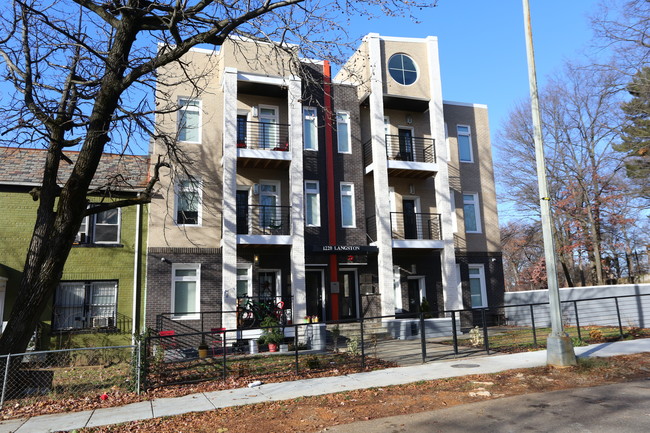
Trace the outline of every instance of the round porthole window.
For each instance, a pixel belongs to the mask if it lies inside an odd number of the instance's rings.
[[[403,85],[409,85],[414,83],[418,77],[417,67],[413,59],[405,54],[395,54],[389,59],[388,66],[389,74],[394,80]]]

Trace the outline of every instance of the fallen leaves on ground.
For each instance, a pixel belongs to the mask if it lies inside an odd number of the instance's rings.
[[[286,433],[319,431],[329,426],[395,415],[432,410],[489,399],[535,392],[541,392],[627,381],[650,376],[650,358],[647,353],[607,358],[591,358],[582,360],[577,367],[558,369],[543,367],[505,371],[501,373],[474,375],[430,381],[422,381],[405,385],[374,388],[313,397],[306,397],[284,401],[256,404],[135,422],[119,425],[81,430],[87,433],[120,433],[124,432],[147,433],[197,432],[258,433],[282,432]]]

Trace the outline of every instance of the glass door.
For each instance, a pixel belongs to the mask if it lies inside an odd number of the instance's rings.
[[[412,199],[403,199],[403,207],[404,229],[404,235],[405,239],[418,239],[417,217],[416,215],[417,209],[416,200]]]
[[[260,138],[260,149],[269,149],[277,147],[279,143],[279,138],[277,112],[277,107],[259,106]]]
[[[319,322],[325,319],[323,312],[324,307],[323,298],[323,270],[318,270],[316,271],[306,271],[306,310],[308,316],[316,316],[319,318]]]
[[[413,161],[413,148],[412,131],[411,129],[399,128],[398,132],[399,136],[400,155],[400,159],[406,161]]]
[[[340,319],[354,319],[358,318],[358,298],[357,275],[355,270],[341,270],[339,273],[339,283],[340,293],[339,297],[340,301]]]

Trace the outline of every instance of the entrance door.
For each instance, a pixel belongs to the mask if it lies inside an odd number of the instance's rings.
[[[315,271],[306,271],[306,310],[308,316],[316,316],[319,318],[319,322],[324,320],[323,309],[323,270],[317,270]]]
[[[259,108],[260,143],[260,149],[270,149],[278,146],[279,140],[278,128],[277,107],[260,105]]]
[[[418,239],[417,217],[416,214],[417,210],[416,199],[403,199],[404,232],[405,239]]]
[[[340,293],[339,297],[340,301],[340,319],[354,319],[358,318],[358,299],[357,276],[355,270],[343,270],[339,272],[339,283]]]
[[[413,161],[413,150],[412,129],[407,129],[399,128],[398,132],[400,151],[400,159],[406,161]]]
[[[236,218],[237,234],[248,234],[249,232],[248,225],[249,227],[248,220],[249,208],[248,206],[249,194],[248,190],[236,190]]]
[[[407,280],[408,282],[408,291],[409,313],[416,313],[420,311],[421,295],[421,286],[420,288],[421,279],[411,278]]]
[[[258,274],[259,288],[259,294],[260,300],[274,300],[279,294],[277,290],[279,283],[279,270],[260,270]]]

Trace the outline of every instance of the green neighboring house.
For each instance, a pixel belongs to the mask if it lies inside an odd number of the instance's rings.
[[[148,206],[140,205],[121,208],[86,217],[81,227],[64,269],[62,280],[41,319],[45,329],[56,335],[94,330],[121,332],[125,333],[140,332],[143,322]],[[4,223],[0,227],[0,324],[6,322],[16,297],[26,254],[32,233],[38,204],[29,193],[41,181],[46,151],[38,149],[0,147],[0,212]],[[148,157],[110,154],[104,154],[91,188],[107,190],[109,184],[112,199],[132,197],[144,189],[148,179]],[[68,177],[72,166],[62,161],[60,172],[61,185]],[[67,151],[66,156],[75,162],[77,152]],[[102,196],[89,196],[90,203],[100,201]]]

